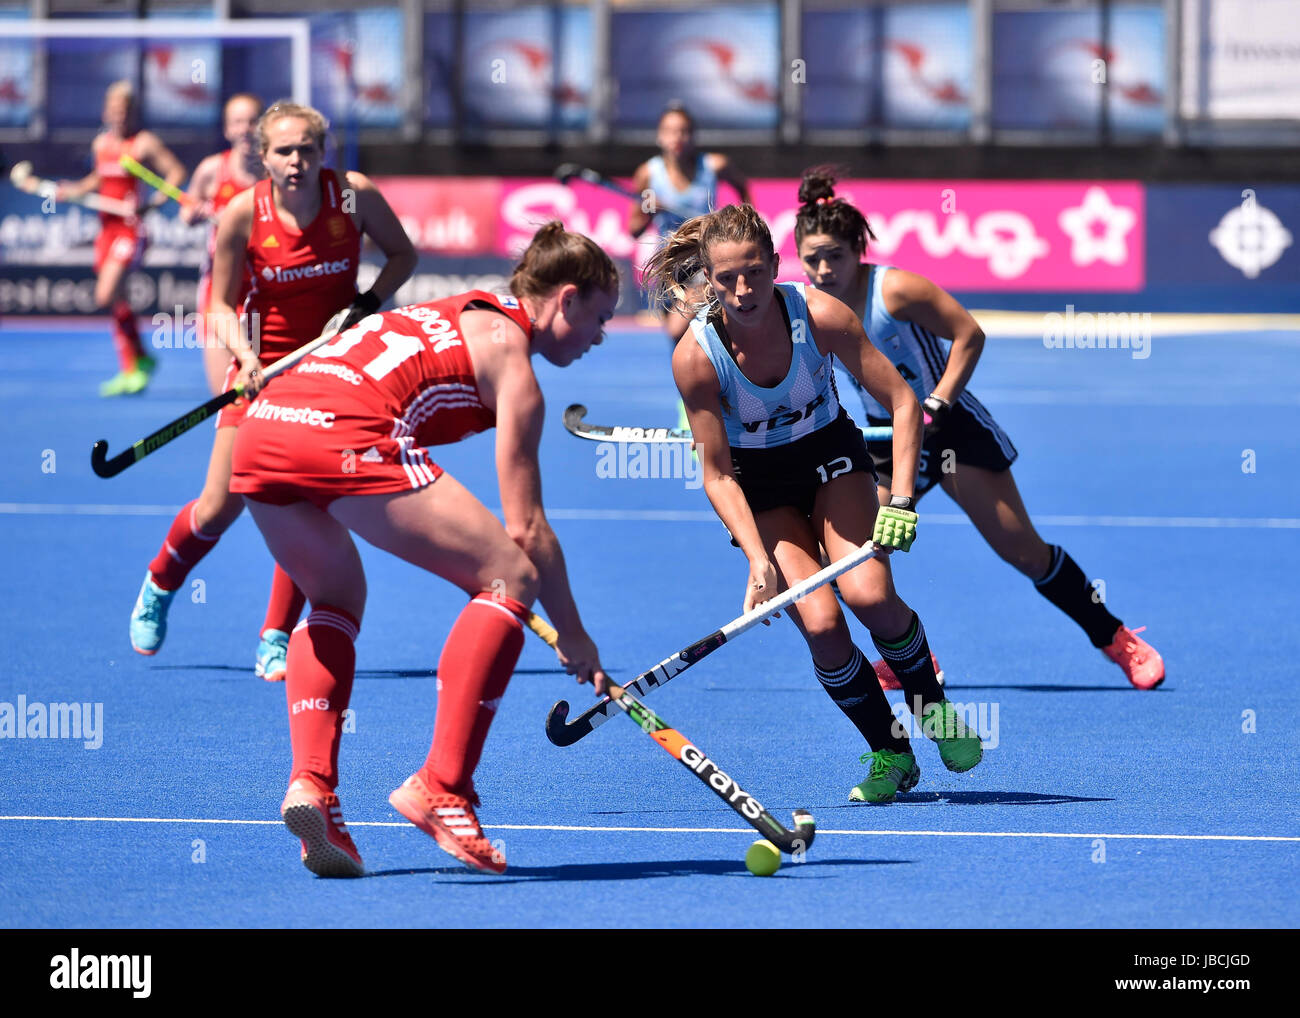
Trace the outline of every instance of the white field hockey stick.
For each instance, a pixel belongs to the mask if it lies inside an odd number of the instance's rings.
[[[11,183],[18,189],[27,193],[65,201],[72,204],[78,204],[91,209],[127,218],[137,215],[137,210],[133,203],[101,196],[95,193],[90,193],[77,197],[58,199],[56,194],[58,186],[55,181],[34,175],[30,161],[24,161],[13,166],[10,172]]]
[[[212,416],[244,394],[241,386],[235,386],[138,441],[109,460],[106,440],[98,440],[93,445],[91,458],[92,468],[98,476],[105,478],[114,476]],[[351,308],[344,308],[331,317],[318,337],[276,361],[261,371],[265,383],[289,368],[333,338]]]
[[[787,608],[814,590],[875,556],[874,543],[868,542],[853,552],[791,587],[782,594],[763,603],[716,631],[690,645],[651,668],[623,688],[630,693],[645,695],[649,690],[664,684],[726,643],[778,612]],[[584,737],[610,717],[616,704],[614,699],[607,697],[584,712],[572,722],[565,723],[570,707],[567,701],[559,701],[553,707],[546,720],[546,735],[556,746],[569,746]]]
[[[573,404],[564,411],[564,427],[576,437],[596,441],[628,443],[689,443],[694,440],[690,429],[623,426],[600,426],[583,421],[588,409],[580,404]],[[862,427],[861,431],[866,441],[892,440],[893,426]]]

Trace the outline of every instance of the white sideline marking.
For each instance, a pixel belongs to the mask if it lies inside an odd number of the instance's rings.
[[[953,831],[915,830],[857,830],[817,829],[817,836],[979,837],[1145,840],[1222,841],[1252,842],[1300,842],[1300,836],[1089,833]],[[754,834],[753,828],[672,827],[553,825],[483,824],[483,830],[500,830],[615,833]],[[26,816],[0,816],[0,821],[31,821],[109,823],[166,823],[244,825],[280,825],[281,820],[246,820],[238,819]],[[348,827],[410,827],[406,821],[348,821]]]
[[[1235,529],[1300,529],[1300,518],[1274,517],[1229,517],[1074,515],[1035,514],[1034,521],[1039,524],[1069,527]],[[54,515],[175,516],[181,505],[89,504],[64,503],[0,503],[0,515]],[[708,510],[626,510],[620,509],[556,508],[546,510],[547,518],[572,521],[699,522],[718,523],[716,515]],[[969,523],[968,517],[959,513],[930,513],[921,515],[923,523],[941,525],[961,525]]]

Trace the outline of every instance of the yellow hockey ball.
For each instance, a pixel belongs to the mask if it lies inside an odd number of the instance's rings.
[[[767,840],[758,840],[753,843],[747,851],[745,858],[746,868],[753,874],[759,876],[771,876],[777,872],[781,864],[781,855],[777,847]]]

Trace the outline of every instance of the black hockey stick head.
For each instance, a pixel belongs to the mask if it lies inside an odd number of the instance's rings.
[[[92,447],[91,463],[94,473],[101,478],[109,478],[118,474],[135,460],[131,454],[132,450],[128,450],[126,454],[120,454],[110,461],[107,456],[107,440],[97,440]]]
[[[809,811],[797,808],[793,813],[794,828],[792,837],[789,842],[789,847],[782,846],[787,853],[798,858],[812,846],[816,832],[816,822]]]
[[[816,832],[815,820],[807,810],[797,809],[793,811],[794,830],[784,829],[777,820],[765,811],[759,817],[757,822],[751,820],[751,824],[763,833],[767,839],[781,851],[798,861],[802,861],[803,856],[813,843]],[[775,830],[767,830],[763,828],[775,828]]]
[[[563,422],[566,429],[572,431],[580,426],[588,411],[584,405],[578,404],[573,404],[566,408],[563,417]]]
[[[554,704],[546,719],[545,729],[548,740],[558,747],[566,747],[574,744],[586,733],[581,729],[585,726],[576,724],[571,727],[565,723],[571,707],[567,701],[561,700]]]
[[[578,164],[572,163],[565,163],[556,168],[553,175],[558,182],[567,185],[572,179],[581,175],[583,169]]]

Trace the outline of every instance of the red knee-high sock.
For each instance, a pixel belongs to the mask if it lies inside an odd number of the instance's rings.
[[[155,583],[164,590],[177,590],[194,566],[214,547],[220,535],[205,535],[198,529],[195,520],[197,498],[184,506],[176,516],[157,555],[150,563],[149,569]]]
[[[290,782],[308,774],[332,790],[338,785],[338,754],[343,712],[348,708],[355,670],[355,640],[359,631],[359,623],[349,612],[322,603],[314,607],[306,619],[295,628],[289,641],[286,684],[293,762]]]
[[[528,608],[519,601],[483,593],[471,600],[458,617],[445,644],[438,665],[438,701],[433,742],[421,774],[426,783],[465,796],[472,792],[472,778],[500,699],[508,684],[524,643],[522,619],[528,615]]]
[[[145,354],[139,335],[135,318],[128,302],[124,300],[118,300],[112,306],[111,313],[113,324],[112,335],[122,371],[134,370],[138,358]]]
[[[277,562],[275,566],[265,620],[261,630],[262,633],[272,629],[287,633],[291,632],[298,621],[306,601],[305,595]]]

